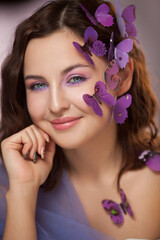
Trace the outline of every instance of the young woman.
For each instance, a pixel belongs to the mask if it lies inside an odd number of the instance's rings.
[[[116,13],[111,3],[96,0],[78,1],[56,0],[45,5],[18,26],[12,51],[4,63],[2,71],[2,97],[1,144],[3,164],[0,174],[1,195],[0,204],[0,232],[2,240],[69,239],[119,239],[135,238],[140,239],[160,239],[160,185],[160,142],[158,136],[158,130],[154,121],[157,105],[156,99],[150,87],[143,52],[137,47],[136,30],[133,24],[134,18],[134,6],[130,7],[121,12],[118,0]]]

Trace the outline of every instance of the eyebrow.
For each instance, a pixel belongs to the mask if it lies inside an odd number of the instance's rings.
[[[28,75],[24,78],[24,82],[25,81],[29,79],[43,80],[44,80],[44,77],[36,75]]]
[[[75,68],[86,67],[90,68],[91,66],[83,64],[76,64],[71,66],[70,66],[65,69],[62,71],[62,75],[66,74],[71,71],[75,69]]]
[[[91,66],[83,64],[74,64],[76,65],[72,65],[68,67],[61,72],[61,75],[64,75],[73,70],[77,68],[83,67],[90,68],[91,68]],[[41,76],[37,75],[26,75],[28,76],[24,77],[24,81],[28,80],[29,79],[44,80],[45,80],[45,78]]]

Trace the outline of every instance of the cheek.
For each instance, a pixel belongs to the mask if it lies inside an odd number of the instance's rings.
[[[36,96],[36,95],[35,93],[33,97],[33,94],[27,94],[27,103],[28,111],[33,122],[40,120],[41,120],[44,115],[45,115],[46,105],[45,97],[43,96],[40,97],[40,94]]]

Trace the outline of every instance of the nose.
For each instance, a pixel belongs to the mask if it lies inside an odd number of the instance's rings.
[[[65,111],[65,110],[69,109],[70,105],[70,103],[66,95],[65,91],[63,91],[63,89],[59,87],[55,86],[54,86],[50,92],[49,107],[50,111],[51,111],[56,114],[60,114],[59,115]]]

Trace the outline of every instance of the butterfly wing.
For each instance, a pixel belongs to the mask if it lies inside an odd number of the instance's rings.
[[[99,81],[97,83],[96,81],[95,89],[95,93],[99,99],[108,105],[113,105],[111,106],[115,105],[115,100],[113,96],[109,93],[107,92],[107,88],[105,84],[103,82]]]
[[[160,171],[160,153],[149,150],[146,150],[144,151],[137,157],[141,160],[152,170],[157,172]]]
[[[80,6],[85,13],[88,18],[92,23],[93,25],[97,25],[97,23],[95,19],[94,18],[84,6],[80,3]]]
[[[137,35],[137,31],[136,28],[133,23],[135,20],[135,6],[133,5],[131,5],[127,7],[123,10],[122,15],[123,19],[124,17],[125,23],[126,31],[128,35],[128,36],[132,36],[134,39]]]
[[[88,106],[92,107],[92,108],[96,115],[100,116],[101,118],[103,114],[101,109],[99,105],[97,100],[92,96],[88,94],[84,94],[83,97],[83,99]]]
[[[120,6],[120,2],[121,1],[117,0],[116,9],[116,16],[118,27],[122,37],[125,37],[126,33],[125,24],[124,19],[122,17],[122,11]]]
[[[134,5],[130,5],[124,9],[122,13],[122,16],[127,23],[133,23],[135,20],[135,6]]]
[[[119,70],[118,64],[117,61],[113,60],[109,63],[109,64],[105,72],[105,80],[111,90],[113,90],[118,86],[119,82],[119,80],[120,80],[118,75],[117,74]]]
[[[121,41],[115,48],[115,53],[114,51],[115,57],[116,61],[117,60],[120,67],[120,68],[124,68],[129,61],[128,51],[129,52],[132,50],[133,46],[133,40],[131,39],[125,39]]]
[[[154,156],[150,158],[146,161],[146,165],[154,171],[158,172],[159,170],[160,172],[160,154],[155,154]]]
[[[92,59],[89,55],[88,52],[86,52],[80,44],[76,42],[73,42],[74,47],[76,48],[78,52],[82,54],[84,57],[90,64],[94,66],[94,63]]]
[[[108,27],[112,26],[113,24],[113,17],[109,14],[108,14],[110,10],[108,5],[104,3],[100,5],[97,9],[95,13],[95,16],[98,22],[102,24],[103,26]]]
[[[126,95],[120,98],[116,101],[116,104],[114,108],[114,117],[116,122],[120,124],[124,123],[125,119],[128,117],[128,113],[126,109],[127,108],[131,105],[132,100],[132,96],[130,94],[126,94]]]
[[[102,203],[103,208],[108,212],[111,218],[111,219],[115,224],[120,225],[124,222],[123,213],[121,208],[119,204],[115,203],[114,201],[108,200],[103,200]]]
[[[122,207],[124,211],[125,212],[126,212],[132,217],[133,217],[133,213],[131,208],[128,202],[125,194],[123,190],[121,188],[120,191],[120,195],[122,203]]]
[[[85,43],[90,42],[92,43],[97,40],[98,36],[98,34],[94,28],[90,27],[89,27],[85,30],[84,37]]]
[[[126,52],[127,53],[131,51],[133,47],[133,40],[128,38],[123,40],[115,47],[121,51]]]
[[[112,31],[110,39],[110,46],[108,52],[108,62],[110,62],[114,57],[114,42],[113,41],[114,37],[114,33]]]

